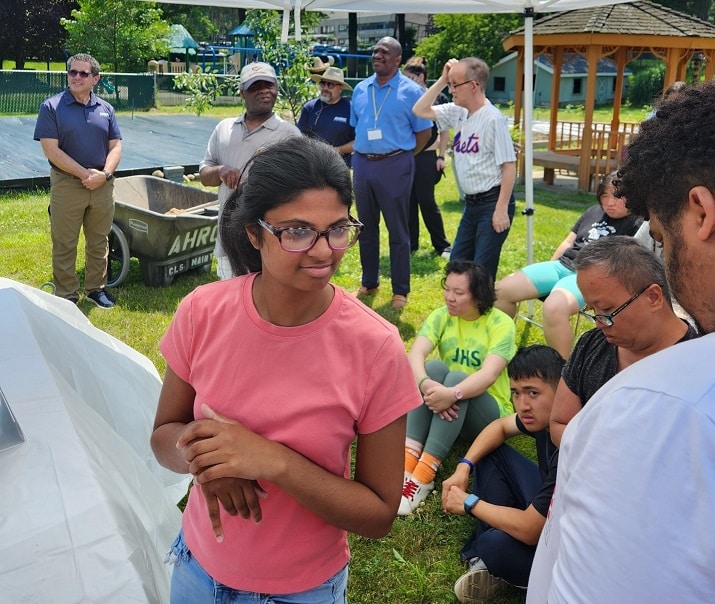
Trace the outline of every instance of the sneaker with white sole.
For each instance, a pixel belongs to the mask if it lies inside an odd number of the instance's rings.
[[[87,294],[86,298],[93,303],[98,307],[104,309],[110,309],[114,307],[115,303],[107,294],[104,290],[98,290],[91,293]]]
[[[470,560],[469,568],[470,570],[459,578],[454,585],[454,593],[461,604],[477,604],[485,602],[501,590],[507,584],[504,580],[490,574],[484,562],[478,558]]]
[[[427,484],[423,484],[415,480],[414,477],[410,477],[405,483],[403,487],[403,492],[401,502],[398,511],[398,516],[405,516],[409,515],[416,510],[434,488],[434,482]]]

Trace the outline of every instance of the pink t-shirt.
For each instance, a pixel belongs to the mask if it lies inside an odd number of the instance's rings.
[[[336,286],[334,299],[324,315],[300,327],[279,327],[260,318],[251,296],[254,274],[200,286],[183,299],[159,347],[172,370],[195,389],[194,417],[200,418],[202,402],[265,437],[288,446],[334,474],[350,477],[350,446],[357,433],[374,433],[422,403],[397,328]],[[331,525],[303,507],[274,484],[264,481],[260,483],[270,496],[260,501],[264,518],[260,524],[222,513],[225,540],[218,544],[213,536],[201,489],[193,488],[182,519],[186,544],[204,569],[216,580],[233,588],[264,593],[295,593],[318,586],[342,568],[350,559],[346,532]]]

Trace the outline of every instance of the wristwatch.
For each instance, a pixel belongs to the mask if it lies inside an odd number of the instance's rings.
[[[464,508],[465,512],[468,516],[472,515],[472,510],[476,505],[480,499],[476,494],[470,494],[464,501]]]
[[[462,391],[458,388],[454,387],[456,388],[453,388],[454,394],[457,401],[462,400],[463,396],[463,395]]]
[[[113,175],[112,173],[108,171],[104,171],[105,177],[106,177],[106,181],[110,181],[113,177]]]

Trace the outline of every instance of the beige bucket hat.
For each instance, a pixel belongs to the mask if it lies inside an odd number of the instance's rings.
[[[315,74],[310,76],[311,80],[317,83],[321,81],[326,81],[340,84],[343,90],[353,90],[351,86],[344,81],[344,75],[342,70],[336,67],[329,67],[321,74]]]

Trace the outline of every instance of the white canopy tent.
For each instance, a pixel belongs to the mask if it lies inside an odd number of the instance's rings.
[[[92,325],[73,303],[25,285],[0,277],[0,430],[0,479],[3,485],[0,501],[0,602],[51,602],[56,603],[101,602],[105,604],[145,603],[158,604],[168,601],[171,569],[163,559],[179,529],[181,515],[175,503],[186,493],[188,478],[160,467],[148,444],[162,380],[150,360]]]
[[[532,129],[533,117],[533,21],[535,13],[567,11],[582,8],[620,3],[628,0],[162,0],[169,3],[277,10],[283,11],[283,26],[282,37],[284,41],[288,39],[289,16],[292,11],[295,15],[296,31],[300,32],[300,10],[353,12],[458,14],[481,13],[520,13],[524,15],[525,28],[524,75],[524,137],[525,192],[527,228],[527,264],[533,262],[533,133]]]

